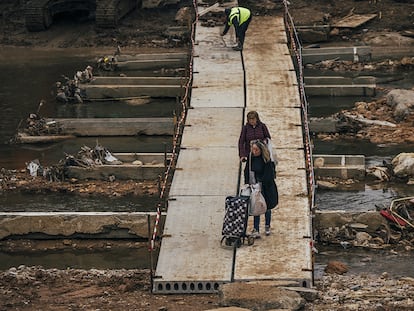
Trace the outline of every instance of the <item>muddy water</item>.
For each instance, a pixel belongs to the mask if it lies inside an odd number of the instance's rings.
[[[15,135],[20,122],[24,121],[30,113],[37,113],[45,117],[69,118],[140,117],[172,117],[177,108],[176,99],[161,99],[148,104],[138,105],[127,102],[89,102],[82,105],[56,103],[53,93],[55,82],[59,80],[63,82],[61,75],[72,77],[77,70],[82,70],[89,64],[94,66],[97,58],[96,54],[77,54],[73,51],[66,50],[50,52],[38,51],[22,48],[18,48],[11,50],[4,49],[0,53],[0,75],[2,83],[0,85],[0,108],[1,112],[0,135],[0,167],[12,169],[25,167],[25,163],[38,158],[43,165],[49,165],[57,163],[67,153],[74,154],[85,144],[94,147],[97,141],[114,152],[159,152],[164,151],[166,145],[171,150],[171,137],[161,137],[152,138],[144,137],[84,138],[48,145],[11,145],[7,142]],[[47,102],[39,108],[39,103],[42,99]],[[154,71],[147,74],[154,75]],[[133,76],[137,73],[129,73]]]
[[[316,256],[315,273],[314,275],[316,279],[320,278],[323,274],[326,266],[329,261],[340,260],[348,266],[349,270],[346,275],[364,273],[369,274],[380,275],[384,272],[388,273],[390,277],[414,277],[414,267],[412,264],[412,253],[403,253],[397,255],[384,250],[345,249],[341,248],[325,247],[318,247],[319,252]]]
[[[125,196],[127,197],[113,197],[103,200],[101,196],[91,196],[93,195],[82,196],[71,194],[50,193],[46,195],[42,194],[28,194],[15,192],[4,194],[0,196],[0,211],[3,212],[63,212],[67,211],[88,212],[155,212],[159,199],[157,196],[147,197]]]
[[[18,267],[19,265],[34,266],[41,266],[47,269],[66,269],[66,268],[81,269],[147,269],[151,268],[151,260],[147,245],[143,243],[143,247],[135,249],[111,249],[88,251],[73,250],[38,252],[10,254],[6,253],[0,253],[0,270],[6,270],[12,267]],[[157,253],[154,253],[154,257],[156,260]]]
[[[108,148],[113,152],[162,152],[171,150],[172,137],[111,137],[97,138],[93,137],[77,138],[54,144],[36,145],[12,145],[7,142],[14,136],[19,123],[31,113],[37,113],[41,98],[47,102],[39,110],[40,115],[47,117],[69,118],[138,117],[172,117],[177,108],[175,99],[160,99],[149,104],[139,104],[128,102],[89,102],[82,105],[62,104],[55,103],[53,92],[55,81],[60,80],[62,74],[72,77],[76,70],[82,70],[89,64],[93,65],[98,56],[92,53],[84,54],[66,50],[51,52],[37,51],[24,48],[2,49],[0,53],[0,105],[2,122],[0,122],[0,168],[12,169],[25,167],[25,163],[38,158],[41,164],[46,166],[55,164],[67,154],[76,154],[82,145],[93,146],[98,143]],[[150,263],[148,250],[146,246],[139,249],[107,249],[100,251],[89,251],[73,250],[26,253],[0,253],[0,270],[20,265],[40,265],[46,268],[97,268],[106,269],[129,268],[149,268]],[[87,196],[83,197],[66,194],[23,194],[17,193],[0,193],[0,210],[4,212],[21,211],[103,211],[136,211],[140,212],[155,211],[158,201],[157,197],[128,197],[107,199],[99,196]],[[145,73],[129,73],[132,75],[151,76],[160,75],[159,71]]]
[[[317,190],[315,201],[318,209],[325,210],[369,211],[376,210],[376,205],[381,206],[388,206],[392,199],[403,196],[409,196],[413,195],[413,188],[404,184],[398,183],[380,183],[376,181],[357,184],[348,191],[322,190]],[[383,160],[389,162],[397,155],[402,152],[414,152],[414,145],[377,145],[367,142],[363,142],[355,140],[345,140],[323,141],[314,138],[314,145],[313,154],[360,155],[365,155],[366,167],[381,165]],[[356,101],[363,101],[368,102],[373,98],[352,96],[342,97],[321,97],[315,96],[309,98],[311,117],[325,117],[344,109],[351,109]],[[399,80],[404,84],[394,86],[403,88],[407,86],[410,81],[412,86],[414,83],[414,74],[408,77],[410,78]],[[398,75],[398,73],[394,73],[391,75]]]
[[[400,197],[413,195],[413,187],[402,183],[383,183],[374,180],[355,184],[349,191],[323,190],[316,191],[315,202],[318,209],[325,210],[367,211],[376,210],[376,206],[388,206],[393,199]],[[334,154],[365,155],[366,167],[381,165],[383,160],[389,162],[398,154],[402,152],[414,152],[414,145],[379,146],[366,142],[363,143],[354,141],[342,140],[331,142],[322,141],[315,139],[314,144],[313,154]]]

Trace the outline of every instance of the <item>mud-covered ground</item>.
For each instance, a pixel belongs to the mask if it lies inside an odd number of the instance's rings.
[[[8,170],[2,169],[0,172],[0,193],[10,191],[21,191],[27,193],[65,193],[81,195],[99,195],[115,197],[130,195],[137,196],[159,196],[159,188],[158,181],[150,180],[146,181],[120,180],[112,181],[84,180],[71,179],[64,181],[60,181],[52,182],[41,176],[32,177],[27,170]]]
[[[219,304],[219,295],[151,295],[149,271],[121,270],[45,270],[39,267],[30,269],[16,267],[0,275],[0,310],[153,310],[186,311],[215,309]],[[25,29],[22,6],[25,1],[1,0],[0,7],[2,13],[0,25],[0,46],[13,46],[47,50],[63,48],[90,49],[112,52],[118,44],[123,51],[134,50],[135,53],[153,51],[168,51],[188,48],[188,37],[173,38],[168,31],[168,27],[184,24],[175,20],[176,9],[135,10],[122,21],[117,29],[99,29],[95,27],[93,19],[89,19],[84,16],[68,15],[55,22],[49,30],[42,32],[29,32]],[[369,22],[354,29],[341,29],[333,32],[327,44],[349,45],[357,43],[375,44],[375,38],[382,37],[386,34],[410,33],[414,28],[414,1],[372,0],[355,1],[351,0],[290,0],[290,12],[296,25],[320,25],[334,22],[352,13],[357,14],[377,13],[377,17]],[[68,182],[52,185],[40,179],[26,181],[23,175],[27,172],[15,171],[3,179],[2,191],[15,191],[19,188],[25,191],[54,191],[84,193],[92,193],[98,191],[108,195],[139,194],[155,195],[156,191],[156,183],[114,182]],[[317,281],[316,286],[321,291],[320,298],[307,306],[304,310],[356,310],[356,301],[338,297],[338,282],[342,287],[353,288],[352,292],[357,292],[358,279],[353,282],[351,278],[327,282]],[[283,13],[281,3],[268,0],[246,0],[238,2],[242,5],[251,8],[256,19],[263,15],[279,15]],[[380,287],[363,297],[364,301],[357,310],[413,310],[408,308],[401,308],[392,304],[393,299],[381,300],[377,293],[384,289]],[[382,40],[377,51],[392,51],[398,44],[390,39],[389,44]],[[394,282],[392,288],[403,292],[407,285],[403,282]],[[403,45],[397,46],[412,52],[411,47]],[[216,1],[208,0],[211,4]]]

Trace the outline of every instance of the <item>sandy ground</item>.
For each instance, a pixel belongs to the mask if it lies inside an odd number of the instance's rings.
[[[151,295],[150,290],[150,279],[148,270],[109,270],[105,271],[91,270],[45,270],[39,267],[31,268],[18,267],[0,274],[0,310],[153,310],[186,311],[215,309],[219,304],[219,295]],[[177,26],[174,10],[157,10],[145,11],[137,10],[128,15],[117,29],[96,29],[93,20],[82,21],[75,16],[69,16],[53,25],[49,30],[38,33],[27,32],[22,14],[22,1],[4,0],[0,2],[0,8],[3,13],[0,26],[0,46],[20,46],[46,50],[64,48],[94,49],[98,47],[112,53],[118,44],[125,51],[168,51],[187,48],[188,41],[185,37],[175,41],[167,35],[167,26]],[[414,29],[414,1],[403,1],[381,0],[375,1],[291,0],[290,11],[297,25],[321,24],[337,20],[351,13],[360,14],[377,13],[378,17],[358,29],[343,29],[331,38],[337,44],[350,44],[363,42],[383,32],[398,32]],[[132,183],[101,183],[97,188],[96,183],[68,183],[52,186],[57,191],[67,191],[79,193],[107,190],[102,192],[108,195],[132,193],[154,195],[156,187],[153,182],[138,184]],[[28,183],[19,177],[22,172],[12,172],[16,178],[3,177],[2,189],[16,191],[17,185],[26,191],[41,191],[51,186],[41,181]],[[247,0],[239,3],[252,9],[257,19],[261,15],[282,14],[281,4],[268,0],[259,1]],[[323,298],[307,306],[305,310],[329,310],[329,304]],[[366,298],[366,309],[357,310],[371,310],[370,299]],[[317,288],[322,290],[322,283],[316,283]],[[324,291],[327,292],[329,285],[324,284]],[[348,310],[345,304],[342,310]],[[377,310],[392,310],[387,308]],[[2,172],[7,175],[11,172]],[[206,1],[212,3],[216,1]]]

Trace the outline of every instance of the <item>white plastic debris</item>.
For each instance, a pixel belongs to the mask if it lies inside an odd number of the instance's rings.
[[[31,161],[28,165],[27,163],[27,169],[29,170],[30,174],[32,177],[36,177],[37,176],[37,172],[40,167],[40,162],[39,164],[38,160],[33,160],[35,161]]]
[[[115,157],[108,151],[106,149],[105,153],[105,157],[104,158],[106,163],[115,164],[121,164],[122,162]]]

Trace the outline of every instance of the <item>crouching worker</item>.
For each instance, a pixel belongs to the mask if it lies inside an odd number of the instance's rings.
[[[222,36],[226,35],[232,25],[233,25],[236,33],[237,46],[232,48],[237,51],[242,51],[245,38],[245,34],[247,30],[252,17],[249,9],[241,7],[234,7],[232,8],[225,8],[224,12],[226,19],[225,24],[225,28],[221,34]]]

